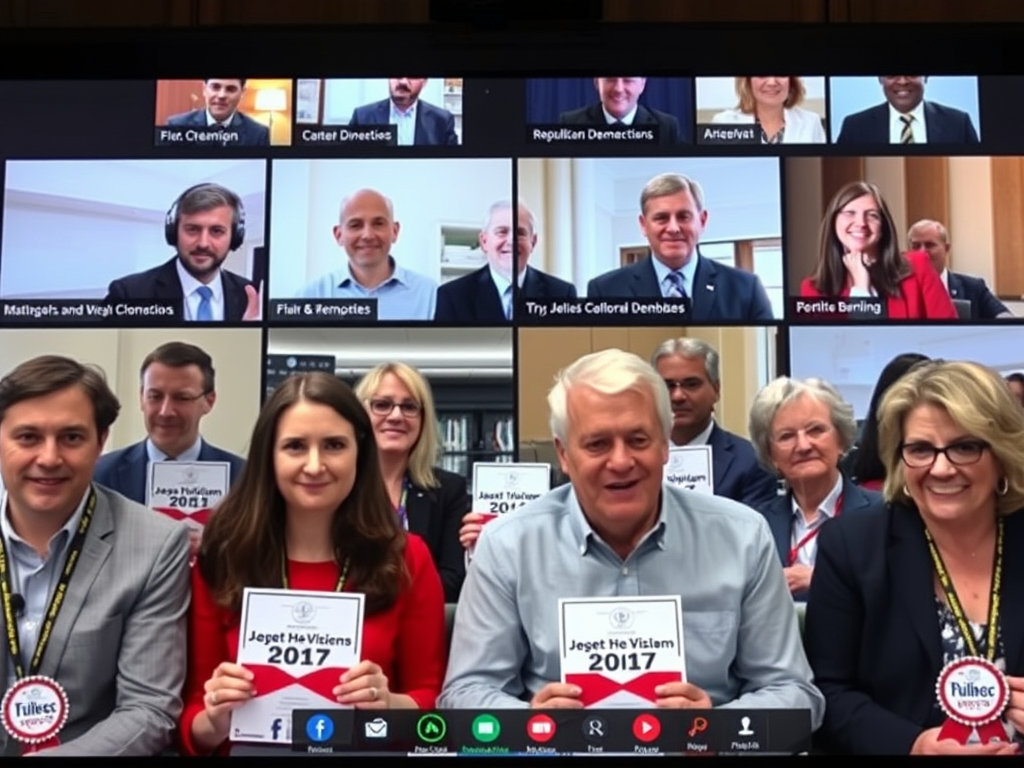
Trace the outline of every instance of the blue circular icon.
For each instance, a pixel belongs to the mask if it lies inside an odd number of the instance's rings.
[[[306,734],[311,741],[320,743],[328,741],[332,736],[334,732],[334,724],[331,718],[323,714],[318,713],[309,718],[306,725]]]

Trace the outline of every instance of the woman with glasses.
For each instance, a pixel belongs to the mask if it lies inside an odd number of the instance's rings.
[[[348,385],[328,373],[303,373],[289,377],[265,402],[252,433],[246,468],[206,527],[197,564],[193,571],[189,626],[188,669],[180,728],[182,750],[192,755],[228,752],[231,735],[231,712],[280,687],[282,673],[302,679],[305,661],[287,662],[287,646],[283,666],[253,670],[237,664],[243,594],[246,587],[362,593],[365,599],[360,661],[332,680],[308,682],[319,693],[345,707],[372,710],[433,708],[442,683],[447,657],[443,595],[440,580],[425,544],[399,527],[385,492],[370,418]],[[280,627],[281,632],[303,626],[299,616],[298,624]]]
[[[1024,504],[1024,414],[997,373],[975,363],[932,361],[917,365],[888,390],[879,409],[879,450],[886,467],[885,502],[827,527],[820,536],[816,571],[807,608],[805,642],[817,684],[827,698],[822,747],[846,754],[927,754],[990,755],[1018,753],[1024,723],[1024,516],[1016,513]],[[946,665],[958,660],[964,667],[958,688],[939,684]],[[974,729],[949,718],[949,711],[963,720],[985,710],[997,719]],[[1001,679],[1009,696],[1003,710],[998,685],[988,683]],[[948,708],[940,706],[939,690]]]
[[[434,466],[439,454],[437,418],[429,384],[415,368],[398,362],[377,365],[356,384],[355,393],[369,412],[378,446],[383,477],[391,503],[400,524],[404,529],[420,536],[427,543],[441,577],[447,602],[456,603],[465,577],[465,556],[459,541],[459,529],[462,517],[471,508],[464,476]]]
[[[879,494],[858,488],[842,475],[839,468],[840,459],[856,438],[856,426],[852,408],[831,384],[819,379],[795,380],[782,376],[767,385],[756,395],[750,412],[749,431],[759,461],[784,479],[788,491],[758,510],[766,517],[773,535],[791,593],[795,601],[805,601],[815,566],[818,535],[826,523],[844,514],[859,513],[881,498]]]

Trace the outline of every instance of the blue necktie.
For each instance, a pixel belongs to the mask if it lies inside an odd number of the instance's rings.
[[[503,302],[505,307],[505,320],[512,320],[513,308],[512,288],[511,285],[506,290],[504,295],[507,299]]]
[[[670,272],[666,278],[670,284],[667,293],[667,297],[678,298],[687,298],[687,294],[685,289],[683,275],[678,272]]]
[[[212,307],[211,303],[212,291],[208,286],[200,286],[196,291],[199,295],[201,299],[198,308],[196,320],[202,322],[208,322],[213,321]]]

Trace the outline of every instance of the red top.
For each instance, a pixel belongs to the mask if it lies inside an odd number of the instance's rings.
[[[927,253],[919,251],[914,251],[904,254],[912,269],[912,273],[902,280],[899,286],[900,296],[887,298],[888,319],[958,319],[958,314],[950,296],[938,275],[930,263]],[[808,277],[801,282],[800,298],[830,298],[819,292],[813,285],[812,278]],[[848,297],[851,291],[848,285],[839,296]]]
[[[447,655],[443,589],[430,552],[425,543],[416,535],[408,534],[404,557],[411,579],[411,587],[401,591],[391,609],[364,617],[362,658],[380,665],[389,682],[389,691],[410,696],[422,710],[432,708],[441,688],[446,667]],[[184,707],[179,726],[181,753],[188,755],[205,754],[196,750],[191,740],[191,726],[195,717],[204,710],[204,685],[219,664],[237,659],[241,613],[230,612],[216,605],[198,567],[192,569],[192,599],[189,612],[188,667],[183,699]],[[297,590],[332,591],[338,583],[340,569],[335,562],[309,563],[288,561],[289,586]],[[216,751],[223,754],[227,745]]]

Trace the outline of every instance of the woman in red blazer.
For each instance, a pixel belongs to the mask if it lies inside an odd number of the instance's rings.
[[[259,694],[261,676],[237,664],[241,601],[245,587],[357,592],[365,594],[361,661],[339,677],[330,694],[340,705],[363,709],[432,709],[441,686],[446,665],[444,600],[441,582],[425,542],[401,528],[388,499],[369,415],[348,386],[328,373],[305,373],[289,377],[266,402],[254,428],[245,470],[207,525],[192,578],[193,594],[190,610],[187,675],[179,733],[183,753],[195,755],[227,752],[231,712]]]
[[[845,185],[831,200],[821,226],[819,263],[816,272],[801,283],[800,294],[802,298],[876,297],[885,299],[888,319],[958,319],[955,306],[924,252],[900,253],[893,220],[879,189],[872,183],[860,181]]]

